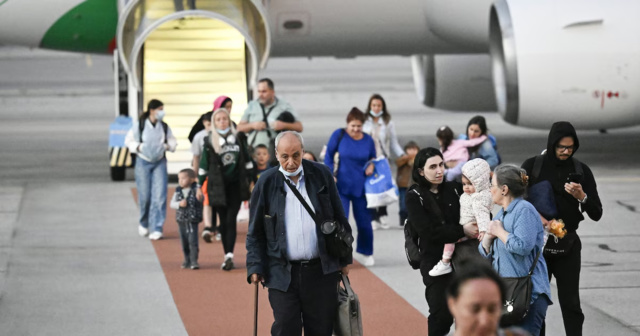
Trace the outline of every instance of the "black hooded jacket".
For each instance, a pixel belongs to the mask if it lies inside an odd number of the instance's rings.
[[[564,221],[566,229],[570,232],[577,231],[580,221],[585,220],[582,212],[586,211],[588,215],[592,220],[597,221],[602,217],[602,205],[598,195],[596,183],[593,174],[588,166],[581,162],[583,175],[581,184],[584,192],[587,194],[587,201],[582,205],[571,195],[564,190],[564,186],[570,173],[575,172],[575,166],[573,161],[573,157],[579,148],[579,141],[574,127],[568,122],[563,121],[554,123],[549,134],[547,146],[547,150],[544,156],[542,168],[538,177],[531,176],[535,160],[535,157],[529,158],[522,164],[522,168],[525,169],[530,177],[529,186],[533,185],[540,181],[547,180],[552,184],[558,213],[558,217]],[[574,140],[574,149],[569,159],[563,160],[558,159],[556,155],[556,146],[563,137],[572,137]]]

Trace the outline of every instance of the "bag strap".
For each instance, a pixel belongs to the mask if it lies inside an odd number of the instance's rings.
[[[532,265],[528,274],[530,276],[531,276],[534,270],[539,258],[541,253],[543,249],[540,249],[538,252],[533,264]]]
[[[544,157],[543,155],[539,155],[535,157],[534,165],[532,170],[532,174],[533,180],[537,181],[537,179],[540,174],[542,167]]]
[[[318,223],[315,214],[303,197],[294,185],[281,173],[284,178],[285,182],[304,207],[311,217],[316,224]]]
[[[140,119],[139,124],[139,142],[142,143],[142,135],[146,122],[146,120],[149,118],[143,118],[145,119]],[[165,138],[164,143],[167,144],[168,138],[167,140],[168,128],[168,124],[162,121],[160,121],[164,131]]]
[[[343,274],[342,275],[342,281],[343,283],[349,299],[349,303],[350,307],[349,312],[352,317],[357,317],[358,313],[358,309],[356,300],[355,299],[355,294],[351,286],[350,285],[350,281],[347,275]]]
[[[275,103],[271,106],[267,112],[265,112],[265,108],[263,104],[260,104],[263,116],[263,121],[264,123],[265,121],[266,127],[265,131],[269,134],[268,135],[271,140],[272,134],[271,136],[271,131],[269,128],[268,117],[273,110],[276,106],[278,102],[278,98],[275,98]],[[256,133],[253,138],[250,145],[253,147],[254,144],[256,140],[258,130],[253,132],[257,132]]]

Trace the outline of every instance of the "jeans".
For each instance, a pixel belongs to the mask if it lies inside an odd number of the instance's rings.
[[[185,263],[189,265],[193,265],[197,264],[199,248],[198,243],[198,223],[178,222],[179,231]]]
[[[136,160],[135,173],[136,185],[138,192],[138,196],[140,212],[139,225],[150,230],[150,232],[162,232],[166,216],[167,191],[168,175],[166,157],[157,162],[151,163],[139,157]]]
[[[373,231],[371,221],[370,212],[367,206],[366,198],[364,194],[360,197],[348,196],[341,194],[338,196],[340,196],[345,214],[348,219],[349,213],[349,203],[351,202],[353,206],[353,213],[356,221],[357,231],[357,245],[356,252],[369,256],[373,254]]]
[[[540,294],[536,300],[530,305],[529,311],[522,322],[523,323],[519,326],[532,334],[530,335],[536,336],[540,335],[543,324],[546,317],[546,314],[549,303],[547,298],[545,294]]]
[[[405,223],[405,222],[408,217],[408,211],[405,203],[406,195],[408,188],[399,188],[399,208],[400,224],[402,227]]]

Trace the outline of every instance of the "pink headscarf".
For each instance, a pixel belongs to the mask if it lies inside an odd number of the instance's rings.
[[[221,108],[223,103],[228,99],[228,100],[232,100],[229,97],[225,96],[219,96],[219,97],[215,99],[213,105],[213,110],[211,111],[215,111]]]

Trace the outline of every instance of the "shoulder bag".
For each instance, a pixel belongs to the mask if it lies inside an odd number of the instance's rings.
[[[503,305],[503,310],[500,322],[500,327],[506,327],[519,324],[529,312],[533,284],[532,283],[531,277],[541,253],[543,249],[540,249],[527,275],[523,277],[512,277],[502,278],[506,290],[505,293],[505,301]]]
[[[326,220],[321,223],[319,223],[315,214],[308,204],[297,189],[283,174],[285,182],[301,203],[309,214],[315,223],[320,226],[320,229],[324,236],[326,249],[331,256],[339,258],[344,258],[351,255],[353,251],[352,244],[354,239],[352,235],[344,229],[344,228],[340,222],[333,220]]]

